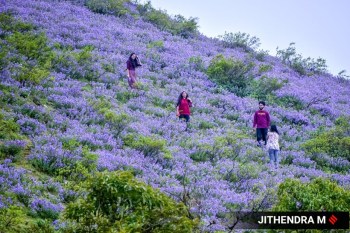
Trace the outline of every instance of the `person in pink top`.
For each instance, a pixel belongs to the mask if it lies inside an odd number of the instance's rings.
[[[270,125],[270,117],[268,112],[264,110],[265,104],[265,102],[263,101],[259,101],[259,110],[255,112],[254,117],[253,124],[253,128],[256,129],[256,134],[257,138],[258,146],[261,146],[261,140],[265,141],[264,142],[264,145],[266,145],[267,141],[267,135],[268,129]]]
[[[189,97],[187,93],[184,91],[182,91],[178,98],[177,104],[176,107],[176,116],[178,116],[180,120],[181,119],[185,119],[187,123],[190,119],[190,109],[192,106],[192,101]]]
[[[132,88],[136,88],[136,68],[142,65],[139,60],[136,54],[134,53],[132,53],[126,63],[127,63],[127,74],[129,86]]]

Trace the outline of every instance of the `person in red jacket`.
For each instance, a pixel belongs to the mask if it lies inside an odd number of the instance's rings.
[[[187,121],[185,122],[189,122],[190,118],[190,109],[192,106],[192,101],[189,97],[188,94],[184,91],[182,91],[178,98],[176,110],[176,116],[180,117],[178,118],[181,119],[183,118]]]
[[[132,88],[136,88],[136,71],[135,71],[137,67],[142,66],[142,65],[139,60],[136,54],[134,53],[132,53],[127,61],[127,74],[129,86]]]
[[[265,104],[265,102],[264,101],[260,101],[259,104],[259,110],[255,112],[254,116],[253,127],[256,131],[258,146],[261,146],[261,140],[265,141],[264,142],[264,145],[266,145],[267,141],[267,135],[268,129],[270,125],[270,117],[268,112],[264,110]]]

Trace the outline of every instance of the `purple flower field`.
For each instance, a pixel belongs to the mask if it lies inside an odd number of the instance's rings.
[[[332,157],[326,153],[319,156],[336,168],[342,169],[342,173],[321,169],[310,155],[305,152],[301,145],[312,137],[320,128],[329,129],[335,126],[335,119],[341,116],[350,116],[350,82],[327,74],[304,76],[297,73],[274,57],[267,56],[264,61],[253,60],[255,66],[268,65],[273,67],[263,75],[280,80],[287,80],[285,85],[275,93],[277,98],[292,97],[305,107],[301,109],[275,104],[266,106],[272,120],[279,128],[283,148],[280,154],[281,165],[276,170],[269,165],[267,151],[256,146],[252,125],[253,115],[258,107],[258,100],[250,97],[239,97],[228,91],[220,89],[210,80],[205,72],[192,67],[188,60],[194,57],[200,57],[205,68],[217,54],[244,61],[249,54],[238,48],[224,48],[219,40],[199,35],[193,38],[185,39],[160,30],[151,23],[130,16],[118,17],[94,13],[80,4],[66,1],[34,0],[10,0],[0,4],[0,12],[10,12],[17,19],[36,26],[35,30],[46,33],[48,44],[60,59],[56,59],[48,77],[36,85],[22,86],[13,76],[14,67],[1,69],[1,86],[14,89],[16,93],[5,94],[0,92],[6,99],[6,107],[2,108],[0,113],[9,119],[14,119],[20,131],[31,144],[24,140],[0,140],[6,148],[12,146],[24,151],[19,159],[0,157],[0,209],[12,204],[30,208],[34,216],[55,220],[65,207],[66,197],[75,193],[56,179],[61,169],[73,169],[76,163],[86,164],[89,159],[95,162],[97,171],[130,170],[142,181],[160,190],[175,200],[186,204],[193,215],[200,218],[202,232],[226,231],[231,222],[226,216],[235,211],[267,210],[275,204],[278,185],[289,177],[306,182],[318,177],[328,178],[347,189],[350,188],[350,163],[348,159]],[[185,131],[186,125],[175,117],[175,106],[179,93],[187,90],[194,104],[189,131]],[[131,52],[137,52],[144,66],[136,70],[140,89],[132,90],[128,87],[125,69],[127,60]],[[162,143],[161,149],[149,152],[144,147],[127,145],[125,139],[128,134]],[[18,97],[36,99],[30,95],[36,95],[41,103],[18,101]],[[84,60],[82,51],[91,46],[89,59]],[[163,47],[159,48],[150,46],[154,41],[163,41]],[[258,80],[263,74],[254,68],[254,78]],[[91,154],[97,158],[90,159]]]

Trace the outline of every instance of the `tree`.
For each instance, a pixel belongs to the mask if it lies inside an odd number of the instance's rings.
[[[189,218],[189,213],[185,206],[177,203],[161,192],[135,179],[129,172],[119,171],[115,172],[105,172],[96,174],[85,182],[86,190],[87,194],[85,198],[80,198],[77,202],[69,204],[66,209],[64,214],[66,219],[71,222],[74,227],[69,232],[163,232],[177,232],[181,233],[186,232],[193,232],[197,224],[197,221]]]

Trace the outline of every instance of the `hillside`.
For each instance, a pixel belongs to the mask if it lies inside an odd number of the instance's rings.
[[[191,216],[200,220],[200,232],[228,231],[234,223],[232,216],[235,211],[269,210],[277,204],[277,187],[291,177],[307,183],[319,177],[327,178],[349,192],[350,184],[350,91],[350,82],[323,72],[303,75],[286,65],[278,58],[266,55],[260,59],[254,51],[240,48],[226,48],[219,39],[208,38],[200,34],[188,38],[170,33],[143,19],[128,14],[122,17],[92,12],[80,2],[32,0],[10,0],[1,5],[0,11],[10,16],[2,15],[0,36],[1,41],[0,126],[1,151],[0,156],[0,210],[13,208],[21,219],[54,221],[57,232],[65,223],[57,220],[66,206],[77,199],[80,191],[78,185],[90,172],[123,170],[132,172],[139,180],[152,186],[188,208]],[[281,136],[280,168],[275,169],[269,165],[267,152],[256,146],[252,122],[254,112],[258,109],[258,98],[265,98],[273,123],[278,126]],[[255,84],[246,83],[249,94],[237,94],[225,88],[210,78],[207,71],[219,54],[248,70],[243,78]],[[178,96],[185,89],[194,102],[189,129],[185,132],[186,124],[175,117],[175,107]],[[137,53],[144,64],[137,71],[140,89],[132,90],[128,86],[125,69],[126,61],[132,52]],[[128,10],[137,12],[137,8],[131,4]],[[24,227],[25,223],[21,222],[17,227]],[[350,208],[349,201],[343,208]]]

